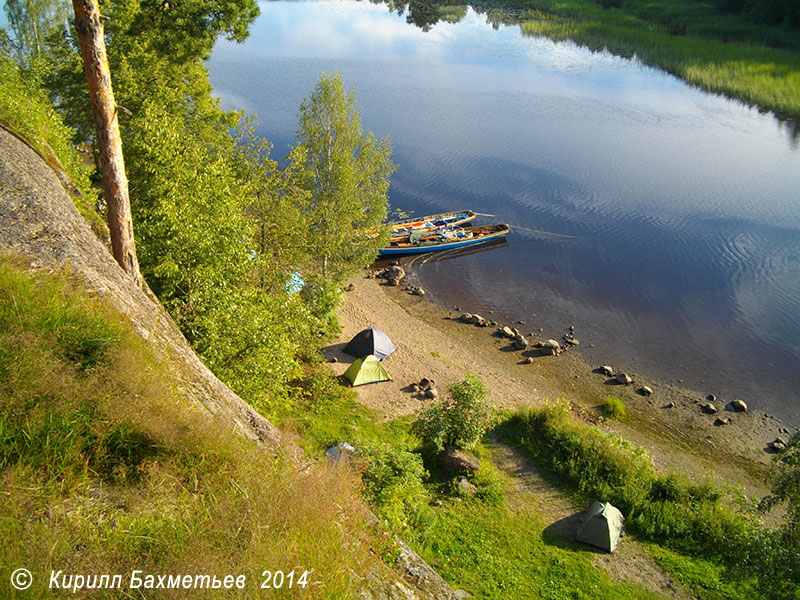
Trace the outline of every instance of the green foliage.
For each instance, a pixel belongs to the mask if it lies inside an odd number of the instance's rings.
[[[625,407],[623,401],[616,397],[607,397],[603,405],[603,412],[607,417],[615,419],[621,418],[625,416]]]
[[[363,443],[358,445],[357,449],[364,463],[362,477],[367,495],[381,517],[391,530],[402,535],[407,539],[422,532],[429,526],[430,514],[428,503],[429,497],[423,483],[427,478],[428,474],[419,455],[387,443]]]
[[[708,483],[695,484],[674,473],[663,475],[656,474],[645,452],[626,441],[570,419],[568,405],[563,402],[540,409],[516,413],[508,424],[529,454],[552,474],[574,489],[583,504],[590,499],[609,501],[620,509],[626,517],[626,526],[632,531],[675,550],[708,559],[737,570],[727,572],[726,578],[755,577],[786,582],[784,586],[772,584],[767,597],[783,597],[795,590],[800,572],[797,547],[764,527],[751,515],[736,513],[722,504],[722,491]]]
[[[334,311],[341,304],[341,292],[339,286],[333,281],[320,277],[316,277],[306,283],[300,294],[319,323],[321,332],[329,337],[338,333],[340,329],[339,323]]]
[[[794,546],[800,546],[800,431],[796,431],[791,437],[785,450],[781,451],[775,459],[773,472],[771,476],[772,485],[770,494],[761,501],[760,510],[767,511],[778,505],[784,504],[786,508],[784,535]]]
[[[377,254],[377,249],[388,233],[382,227],[387,215],[387,196],[390,176],[394,168],[391,159],[391,149],[388,139],[377,141],[371,132],[363,133],[353,91],[346,92],[339,73],[333,76],[322,75],[312,94],[301,103],[297,136],[301,149],[296,147],[294,155],[300,163],[297,167],[303,178],[303,187],[310,192],[307,245],[311,256],[318,257],[320,275],[339,284],[357,269],[371,262]]]
[[[171,57],[178,62],[186,62],[193,59],[207,59],[217,38],[222,35],[228,40],[241,42],[247,39],[249,26],[260,13],[256,0],[227,0],[214,2],[212,6],[203,0],[186,0],[175,3],[167,3],[157,0],[140,0],[137,14],[127,33],[131,36],[148,36],[154,49],[160,53]]]
[[[481,438],[491,423],[493,412],[487,400],[487,388],[478,378],[470,374],[464,381],[451,385],[448,390],[448,395],[421,412],[418,419],[413,426],[413,431],[426,443],[440,450],[446,445],[468,449],[474,446]]]

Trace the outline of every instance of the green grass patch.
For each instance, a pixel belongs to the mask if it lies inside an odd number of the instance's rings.
[[[602,406],[604,415],[613,419],[619,419],[625,416],[626,412],[624,404],[621,399],[614,397],[608,397]]]
[[[648,552],[658,565],[690,588],[697,596],[706,600],[748,600],[765,596],[765,590],[759,589],[757,580],[752,579],[741,581],[732,579],[724,566],[714,562],[697,557],[689,557],[666,548],[655,545],[648,545]]]
[[[502,505],[496,506],[474,501],[445,504],[437,513],[436,518],[423,544],[417,544],[417,549],[452,586],[466,590],[478,598],[493,599],[527,599],[532,598],[555,599],[647,599],[659,597],[640,586],[613,582],[606,572],[594,567],[592,563],[594,552],[548,531],[547,524],[534,507],[513,511]]]

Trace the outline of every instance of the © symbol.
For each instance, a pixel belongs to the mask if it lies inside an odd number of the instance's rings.
[[[11,585],[18,590],[26,590],[32,583],[32,575],[27,569],[21,568],[14,571],[11,575]]]

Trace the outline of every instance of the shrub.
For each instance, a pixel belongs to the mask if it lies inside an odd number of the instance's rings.
[[[481,438],[492,421],[493,410],[488,403],[486,387],[476,376],[469,374],[465,380],[450,386],[448,396],[421,412],[411,429],[427,444],[441,450],[447,445],[467,449],[473,447]]]
[[[341,329],[335,311],[341,302],[341,293],[339,287],[335,282],[322,278],[315,278],[304,286],[299,294],[309,307],[311,313],[319,322],[323,334],[327,336],[336,335]]]
[[[621,399],[614,397],[607,397],[603,406],[603,411],[607,417],[615,419],[620,418],[625,416],[625,407],[623,402]]]
[[[358,449],[363,459],[363,480],[366,493],[379,514],[393,531],[407,535],[425,530],[425,521],[429,518],[427,505],[428,495],[422,483],[429,476],[419,455],[393,446],[389,444],[374,443],[359,445]]]

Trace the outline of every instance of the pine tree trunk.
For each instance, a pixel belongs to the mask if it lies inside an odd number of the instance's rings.
[[[99,8],[97,0],[73,0],[76,27],[86,74],[96,132],[96,144],[103,178],[113,256],[120,265],[133,279],[137,286],[142,286],[142,281],[135,249],[127,179],[124,166],[121,138],[117,118],[117,106],[114,99]]]

